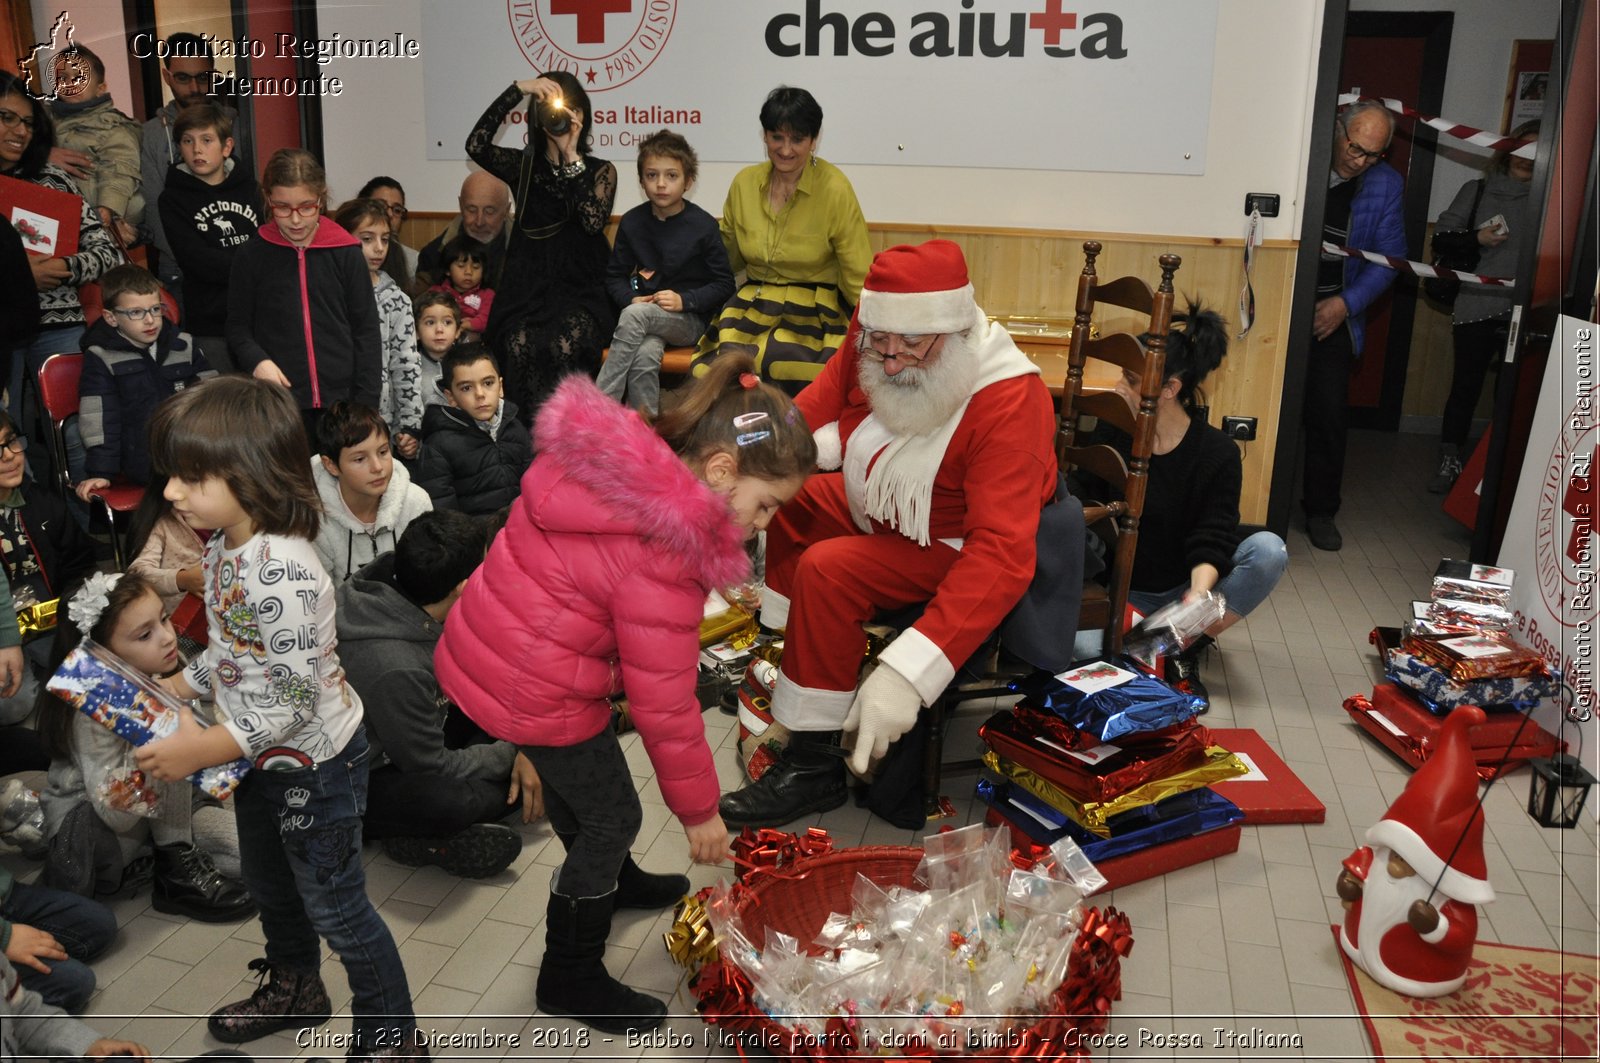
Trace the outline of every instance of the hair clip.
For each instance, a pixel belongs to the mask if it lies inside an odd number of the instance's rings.
[[[754,432],[743,433],[736,436],[736,444],[741,447],[749,446],[772,437],[772,432],[768,430],[762,430]]]
[[[791,404],[785,414],[785,423],[792,425],[797,422],[799,415],[797,406]]]
[[[769,414],[764,411],[753,411],[734,416],[732,424],[737,429],[746,429],[765,420],[769,419]]]
[[[748,390],[757,388],[759,384],[759,379],[756,374],[746,372],[739,375],[739,382],[743,388]]]

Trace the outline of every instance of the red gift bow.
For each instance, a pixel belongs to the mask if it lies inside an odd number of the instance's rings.
[[[732,844],[736,877],[739,882],[748,885],[761,875],[775,873],[799,860],[828,853],[833,850],[833,842],[827,831],[819,827],[809,828],[801,835],[768,828],[756,830],[746,826]]]

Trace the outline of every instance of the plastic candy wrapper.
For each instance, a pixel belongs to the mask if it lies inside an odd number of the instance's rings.
[[[1429,710],[1437,715],[1446,715],[1455,708],[1464,705],[1478,706],[1486,711],[1527,711],[1544,700],[1558,698],[1561,693],[1561,676],[1548,672],[1513,678],[1490,678],[1456,682],[1450,675],[1403,649],[1390,649],[1385,655],[1385,672],[1390,680],[1411,690]]]
[[[178,728],[181,702],[95,641],[87,639],[70,652],[46,685],[49,690],[132,745],[139,746],[169,736]],[[189,776],[189,781],[211,797],[226,799],[250,769],[250,762],[243,757],[226,764],[205,768]]]
[[[999,757],[992,751],[984,752],[984,763],[993,772],[1016,783],[1068,816],[1081,826],[1102,837],[1111,837],[1110,822],[1112,818],[1126,812],[1161,801],[1172,796],[1248,774],[1249,769],[1235,754],[1213,745],[1207,749],[1203,763],[1138,787],[1108,802],[1086,802],[1027,768]]]
[[[28,857],[37,859],[49,852],[39,792],[27,787],[20,778],[12,777],[0,789],[0,840],[13,845]]]
[[[1187,649],[1226,614],[1226,600],[1220,593],[1209,591],[1192,599],[1180,599],[1154,611],[1129,633],[1124,643],[1124,654],[1152,663],[1158,657],[1178,654]]]
[[[104,776],[97,788],[97,796],[104,805],[113,810],[149,818],[157,817],[162,811],[161,792],[142,771],[128,763],[113,769]]]
[[[1178,692],[1125,658],[1121,663],[1098,661],[1050,677],[1025,679],[1012,684],[1012,689],[1023,695],[1023,705],[1050,711],[1074,727],[1094,734],[1101,742],[1111,742],[1122,736],[1158,730],[1192,719],[1206,707],[1203,699]]]
[[[926,836],[924,840],[925,855],[916,876],[934,891],[954,891],[974,886],[983,891],[983,904],[990,913],[998,910],[1001,886],[1010,869],[1009,846],[1003,832],[985,827],[981,822],[961,828]]]

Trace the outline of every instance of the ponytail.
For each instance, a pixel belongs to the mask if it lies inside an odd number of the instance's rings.
[[[1167,339],[1164,375],[1167,380],[1177,378],[1181,382],[1177,401],[1188,410],[1205,398],[1199,387],[1209,374],[1219,367],[1229,348],[1226,322],[1214,311],[1203,308],[1199,302],[1190,301],[1185,312],[1174,315]]]
[[[816,446],[806,421],[787,394],[757,379],[753,355],[742,351],[727,351],[717,357],[703,376],[681,390],[681,397],[654,419],[653,427],[678,456],[700,462],[719,450],[737,458],[739,474],[775,482],[808,475],[816,463]]]

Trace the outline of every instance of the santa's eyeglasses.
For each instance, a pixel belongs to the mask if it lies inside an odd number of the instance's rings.
[[[858,334],[858,351],[863,355],[881,362],[891,358],[909,365],[919,365],[929,357],[938,334],[918,335],[908,335],[877,331],[864,331]]]

